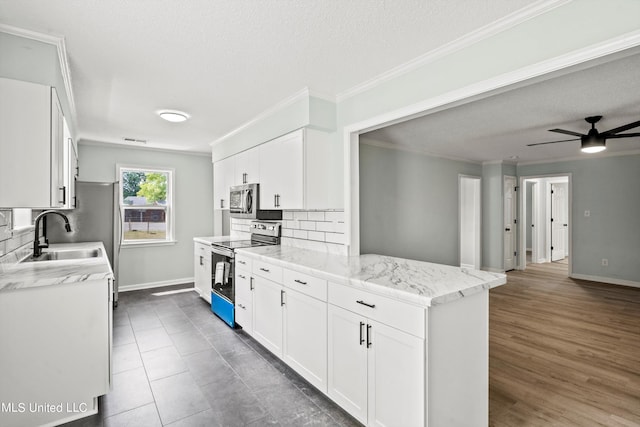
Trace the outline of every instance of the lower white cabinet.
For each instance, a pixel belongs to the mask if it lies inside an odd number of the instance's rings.
[[[336,402],[364,424],[372,426],[424,426],[425,405],[425,340],[330,304],[329,308],[328,359],[329,368],[328,395]]]
[[[283,360],[304,378],[317,388],[325,393],[327,392],[327,303],[291,289],[286,289],[284,297],[285,302],[284,309],[283,333],[284,337]]]
[[[195,242],[194,259],[194,283],[196,289],[202,298],[211,304],[211,281],[212,275],[211,254],[211,250],[209,246],[203,243]]]
[[[283,353],[283,320],[282,307],[284,304],[284,291],[282,285],[259,276],[254,277],[253,304],[253,337],[270,351],[282,359]]]
[[[242,264],[239,262],[241,261],[238,257],[236,260],[235,283],[235,323],[241,326],[247,334],[253,336],[253,280],[250,271],[240,268]]]

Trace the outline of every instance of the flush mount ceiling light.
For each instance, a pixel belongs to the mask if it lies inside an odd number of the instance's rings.
[[[163,110],[158,112],[158,115],[165,120],[176,123],[185,121],[189,118],[188,114],[180,111],[174,110]]]

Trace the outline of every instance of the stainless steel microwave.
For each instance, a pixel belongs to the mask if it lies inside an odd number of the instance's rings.
[[[231,217],[236,218],[240,218],[274,220],[282,219],[282,210],[261,210],[259,207],[259,184],[254,183],[235,186],[230,187],[229,208]]]

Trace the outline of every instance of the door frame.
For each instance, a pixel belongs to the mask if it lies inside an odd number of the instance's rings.
[[[475,256],[476,264],[472,267],[479,270],[482,266],[482,197],[482,178],[478,176],[459,174],[458,183],[459,198],[458,213],[458,229],[459,263],[462,268],[462,214],[463,198],[462,185],[464,180],[471,180],[476,181],[476,185],[474,185],[474,194],[476,201],[473,206],[477,211],[475,219],[474,236]]]
[[[571,276],[573,268],[573,250],[572,246],[573,238],[573,224],[572,181],[573,183],[572,173],[569,172],[565,173],[558,173],[543,175],[519,176],[518,187],[523,190],[518,192],[518,204],[519,212],[526,214],[526,180],[557,178],[567,178],[567,200],[569,224],[568,229],[568,245],[569,249],[568,262],[568,275]],[[517,262],[517,270],[526,270],[526,217],[520,221],[517,228],[519,252]],[[545,183],[545,190],[551,189],[551,182]],[[550,252],[545,252],[545,259],[550,259]],[[546,195],[550,197],[550,191],[545,191]],[[546,205],[545,211],[549,210],[549,205]],[[546,235],[550,237],[550,232],[548,229]],[[540,217],[537,222],[540,223]],[[534,217],[537,214],[533,213]]]

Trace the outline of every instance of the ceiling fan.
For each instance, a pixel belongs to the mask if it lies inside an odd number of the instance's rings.
[[[581,151],[588,153],[596,153],[606,149],[606,139],[638,137],[640,133],[618,134],[621,132],[640,126],[640,121],[633,122],[604,132],[599,132],[594,126],[603,116],[591,116],[584,119],[591,124],[591,128],[586,135],[577,132],[561,129],[551,129],[548,131],[575,136],[579,138],[528,144],[526,146],[533,146],[581,140]]]

